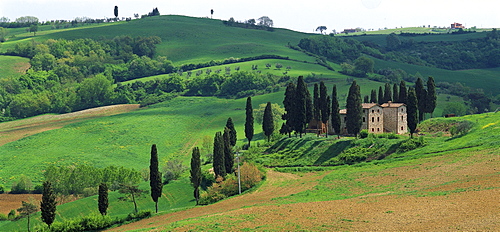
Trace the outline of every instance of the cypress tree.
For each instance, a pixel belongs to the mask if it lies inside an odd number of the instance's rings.
[[[330,98],[328,95],[327,91],[328,91],[326,86],[322,80],[320,83],[320,90],[319,88],[320,94],[319,93],[320,102],[321,116],[320,121],[321,119],[322,123],[326,125],[328,122],[330,118]],[[327,129],[325,137],[326,136],[327,138],[328,134],[328,126],[326,127]]]
[[[216,132],[214,139],[213,164],[214,172],[216,176],[216,179],[219,175],[221,177],[225,177],[226,173],[225,172],[224,149],[224,141],[223,136],[221,132]]]
[[[48,181],[43,182],[42,199],[40,205],[42,221],[46,223],[50,229],[51,224],[54,222],[56,209],[57,202],[56,201],[56,197],[53,190],[51,183]]]
[[[376,90],[372,89],[371,91],[370,102],[371,103],[378,103]]]
[[[339,135],[340,133],[341,122],[339,105],[337,97],[337,92],[336,85],[334,85],[332,91],[332,95],[331,100],[332,98],[331,111],[331,120],[332,128],[335,132],[335,133]]]
[[[226,126],[229,130],[230,144],[231,146],[235,146],[236,145],[237,137],[237,133],[236,131],[231,117],[230,117],[227,119]]]
[[[399,95],[398,86],[395,82],[393,85],[393,102],[400,102],[399,99]]]
[[[313,119],[316,120],[317,127],[319,127],[320,122],[321,118],[320,96],[319,95],[319,87],[317,83],[314,84],[313,97]],[[319,136],[319,132],[317,135]]]
[[[418,118],[419,122],[423,120],[424,118],[424,114],[426,111],[426,102],[427,92],[424,87],[423,80],[419,77],[416,82],[415,87],[415,91],[417,99],[418,107]]]
[[[399,99],[398,97],[399,102],[404,103],[406,104],[407,102],[407,90],[406,85],[404,81],[401,81],[399,87]]]
[[[427,82],[427,87],[426,106],[426,113],[430,113],[432,118],[432,115],[437,103],[436,87],[435,85],[434,78],[431,76],[429,76]]]
[[[251,96],[247,98],[246,107],[246,112],[245,131],[245,135],[248,141],[248,147],[250,147],[250,143],[253,137],[254,133],[254,124],[253,109],[251,100]]]
[[[158,200],[161,196],[163,187],[161,175],[158,168],[158,157],[156,144],[153,144],[151,148],[150,169],[150,179],[151,195],[152,199],[155,203],[156,214],[158,211]]]
[[[370,96],[366,95],[364,97],[363,103],[371,103],[369,101],[369,97]]]
[[[360,93],[360,88],[354,80],[348,92],[346,108],[347,108],[347,119],[346,126],[349,133],[357,136],[361,128],[362,122],[362,105]]]
[[[305,93],[306,99],[306,119],[303,125],[304,130],[306,128],[307,128],[308,123],[313,119],[313,115],[314,107],[311,95],[309,89],[307,88],[307,84],[305,84],[305,90],[304,88],[306,95]]]
[[[418,100],[414,89],[410,88],[408,92],[407,113],[407,125],[410,132],[410,135],[413,139],[413,133],[415,132],[418,122],[417,118]]]
[[[293,109],[294,113],[293,114],[294,118],[293,123],[294,123],[293,127],[296,132],[302,137],[309,114],[309,110],[311,110],[312,104],[310,101],[310,95],[308,101],[308,92],[307,87],[303,79],[303,76],[299,76],[297,83],[294,100],[295,100]]]
[[[229,128],[225,127],[223,135],[224,145],[224,164],[226,173],[231,173],[233,172],[234,160],[234,155],[232,151],[231,141],[230,135],[231,131]]]
[[[385,84],[384,93],[384,103],[391,101],[392,101],[392,96],[391,87],[389,83],[387,83]]]
[[[270,138],[274,130],[274,125],[272,111],[271,104],[272,103],[268,102],[264,111],[262,127],[265,135],[268,139],[268,143],[270,140]]]
[[[282,127],[280,131],[282,133],[288,133],[290,138],[291,136],[291,132],[294,130],[296,122],[296,105],[295,98],[296,88],[295,84],[291,83],[289,83],[285,91],[285,96],[283,102],[284,107],[286,113],[282,115],[282,119],[285,120],[285,124]]]
[[[107,209],[109,205],[108,200],[108,188],[106,184],[107,183],[102,183],[99,185],[98,194],[98,207],[99,211],[103,216],[107,214]]]
[[[200,152],[198,147],[194,147],[192,153],[191,161],[190,180],[192,184],[194,189],[194,193],[193,193],[196,200],[196,204],[198,204],[200,195],[199,192],[199,187],[201,184],[202,178],[201,169],[201,165]]]
[[[384,95],[384,93],[381,86],[379,88],[378,97],[378,101],[377,103],[381,105],[382,104],[384,103],[384,98],[385,100]]]

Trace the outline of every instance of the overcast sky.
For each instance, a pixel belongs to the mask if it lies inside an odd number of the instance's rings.
[[[319,26],[326,26],[329,32],[333,29],[340,31],[346,28],[353,28],[360,27],[366,29],[371,29],[419,26],[425,25],[438,26],[450,26],[451,23],[458,22],[468,27],[476,26],[485,28],[500,27],[500,1],[496,0],[355,0],[302,0],[298,1],[286,0],[181,0],[175,1],[171,0],[0,0],[0,16],[8,17],[12,21],[21,16],[36,16],[42,21],[57,19],[71,19],[84,16],[94,18],[114,17],[113,10],[115,5],[119,7],[119,17],[132,17],[134,13],[145,14],[157,7],[162,15],[172,14],[199,17],[210,17],[210,9],[214,9],[214,18],[228,20],[231,16],[240,21],[263,16],[268,16],[275,22],[273,26],[306,32],[312,32]]]

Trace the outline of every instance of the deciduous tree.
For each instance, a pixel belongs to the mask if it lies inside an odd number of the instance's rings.
[[[193,186],[194,190],[194,196],[196,200],[197,205],[200,197],[199,191],[199,187],[201,184],[202,178],[201,169],[201,165],[200,152],[198,147],[194,147],[192,153],[191,161],[190,180]]]
[[[316,29],[316,31],[320,31],[321,35],[322,34],[324,33],[322,32],[327,30],[327,27],[325,26],[318,26]]]
[[[38,211],[38,209],[36,205],[28,202],[22,201],[22,206],[16,210],[20,213],[21,216],[27,216],[27,222],[28,232],[30,231],[30,215]]]

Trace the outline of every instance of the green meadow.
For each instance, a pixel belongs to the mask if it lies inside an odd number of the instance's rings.
[[[29,59],[21,57],[11,56],[6,56],[0,55],[0,79],[11,77],[17,77],[23,74],[29,67]]]

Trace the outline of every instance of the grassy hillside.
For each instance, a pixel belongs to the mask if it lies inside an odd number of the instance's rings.
[[[17,77],[25,73],[28,68],[30,67],[29,60],[30,59],[20,57],[12,56],[4,56],[0,55],[0,79],[11,77]]]

